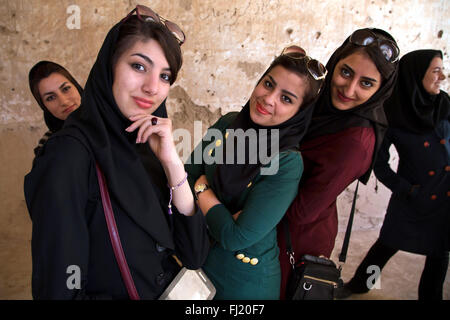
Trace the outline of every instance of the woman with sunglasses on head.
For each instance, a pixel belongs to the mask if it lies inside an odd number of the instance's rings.
[[[222,117],[209,129],[205,138],[192,154],[186,167],[191,187],[195,190],[198,204],[206,218],[213,244],[203,269],[216,287],[216,299],[279,299],[280,275],[276,237],[276,226],[286,211],[297,192],[297,186],[303,170],[302,159],[297,147],[305,132],[311,117],[314,102],[325,77],[326,69],[321,63],[305,55],[305,51],[299,47],[292,46],[274,60],[257,84],[248,102],[240,112],[232,112]],[[212,156],[214,161],[201,159],[197,163],[196,154]],[[219,137],[211,143],[207,137],[215,131]],[[262,155],[273,156],[265,160]],[[250,139],[244,138],[248,134]]]
[[[338,224],[336,201],[339,194],[354,181],[358,179],[364,183],[368,181],[375,157],[382,140],[387,124],[382,104],[391,94],[397,73],[397,60],[399,51],[394,39],[385,31],[378,29],[358,29],[332,54],[327,64],[328,74],[323,88],[316,104],[310,127],[300,146],[304,162],[304,172],[299,187],[298,194],[292,203],[284,218],[288,220],[293,252],[297,263],[304,254],[329,258],[334,247]],[[278,240],[281,252],[280,257],[282,273],[281,298],[286,298],[286,288],[292,269],[286,249],[284,222],[278,226]]]
[[[420,280],[418,296],[419,300],[443,300],[443,286],[448,266],[450,245],[450,150],[449,146],[450,132],[450,102],[448,94],[440,89],[441,82],[446,78],[443,72],[442,52],[437,50],[417,50],[409,53],[402,57],[399,64],[399,75],[394,92],[384,105],[390,127],[385,136],[374,170],[378,179],[392,191],[391,197],[379,238],[371,248],[357,270],[351,281],[343,287],[340,297],[346,297],[353,293],[364,293],[369,291],[367,280],[368,276],[367,269],[369,265],[376,265],[381,269],[397,251],[401,250],[426,256],[425,266]],[[398,171],[394,173],[389,164],[389,148],[393,143],[399,155]]]
[[[66,121],[64,128],[50,138],[36,159],[33,169],[25,178],[25,198],[33,222],[32,241],[32,292],[35,299],[157,299],[181,268],[172,256],[176,255],[186,267],[196,269],[204,263],[209,246],[204,218],[200,211],[196,209],[192,193],[186,181],[184,166],[175,150],[170,120],[165,117],[164,102],[182,64],[180,45],[184,40],[184,35],[179,28],[161,22],[152,10],[139,5],[124,20],[114,26],[107,35],[86,83],[82,106]],[[102,175],[109,191],[113,222],[106,202],[102,205],[104,194]],[[113,246],[118,237],[120,243]]]
[[[38,145],[33,151],[36,156],[44,144],[52,134],[60,130],[69,114],[78,108],[81,103],[81,96],[83,89],[67,70],[59,64],[48,61],[40,61],[33,66],[29,73],[29,85],[32,93],[44,113],[44,120],[49,130],[44,135],[39,141]]]

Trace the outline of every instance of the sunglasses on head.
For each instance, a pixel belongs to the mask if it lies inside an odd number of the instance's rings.
[[[180,47],[184,43],[186,38],[184,33],[178,25],[162,17],[156,13],[151,9],[145,6],[141,5],[137,5],[122,21],[122,23],[126,21],[135,11],[138,19],[144,22],[149,21],[153,21],[159,23],[163,25],[172,33],[179,43]]]
[[[293,45],[283,49],[281,55],[287,56],[293,59],[299,60],[304,59],[306,60],[306,64],[308,71],[312,77],[316,80],[321,80],[325,78],[327,74],[327,70],[323,64],[317,60],[310,57],[306,55],[306,51],[302,48],[298,46]]]
[[[353,33],[350,37],[349,41],[355,45],[364,46],[377,45],[383,55],[387,61],[393,63],[397,61],[399,57],[399,53],[400,51],[398,47],[393,40],[385,39],[381,39],[373,32],[367,29],[361,29],[363,30],[358,30]]]

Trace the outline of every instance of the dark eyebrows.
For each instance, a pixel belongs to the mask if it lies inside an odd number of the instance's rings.
[[[152,60],[150,58],[143,54],[139,53],[135,53],[130,56],[138,56],[145,60],[147,63],[153,66],[154,64]]]
[[[146,62],[152,66],[154,66],[154,62],[147,56],[143,54],[139,53],[133,53],[135,54],[131,54],[131,56],[138,56],[145,60]],[[162,70],[166,71],[170,71],[170,70],[169,66],[168,68],[165,68]]]
[[[355,73],[353,69],[348,65],[344,63],[344,66],[348,69],[349,69],[350,72],[354,74]]]
[[[374,82],[377,82],[377,80],[369,77],[363,77],[365,76],[361,77],[362,79]],[[355,74],[354,70],[348,65],[344,63],[344,66],[353,74]]]
[[[367,77],[361,77],[362,79],[367,80],[373,82],[379,82],[375,79],[374,79]]]
[[[290,95],[295,98],[298,99],[298,97],[294,94],[284,89],[282,89],[282,92],[286,94]],[[268,76],[274,85],[275,87],[277,84],[276,82],[271,75],[268,75]]]
[[[62,89],[68,82],[66,81],[62,83],[59,87],[59,89]],[[51,92],[44,93],[43,96],[54,94],[55,93],[51,91]]]

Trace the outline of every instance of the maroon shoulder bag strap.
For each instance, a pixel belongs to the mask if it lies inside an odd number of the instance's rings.
[[[103,173],[99,166],[96,162],[96,168],[104,212],[110,237],[113,249],[122,277],[131,300],[140,300],[140,298],[137,291],[132,277],[124,254],[119,235],[111,204],[108,190]]]

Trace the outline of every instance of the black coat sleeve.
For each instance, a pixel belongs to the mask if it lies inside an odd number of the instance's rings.
[[[85,210],[88,201],[89,187],[89,175],[92,168],[92,160],[87,149],[76,139],[69,137],[56,137],[48,140],[36,160],[32,170],[25,178],[24,189],[27,206],[32,220],[32,293],[34,299],[84,299],[109,298],[103,295],[93,296],[87,296],[84,290],[87,280],[89,260],[89,233]]]
[[[184,266],[190,269],[198,269],[203,265],[207,257],[209,250],[209,239],[207,231],[206,222],[205,218],[198,207],[196,213],[192,216],[185,216],[174,210],[174,237],[177,257],[180,259]]]
[[[411,190],[412,184],[401,176],[392,170],[389,164],[390,154],[389,149],[393,141],[392,131],[388,130],[385,136],[382,144],[378,153],[376,161],[374,165],[374,172],[378,180],[379,180],[388,188],[394,193],[398,194],[402,196],[407,196]]]

